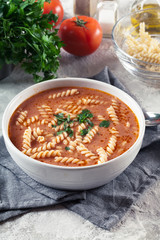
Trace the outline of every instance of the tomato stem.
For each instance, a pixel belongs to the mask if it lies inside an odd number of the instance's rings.
[[[75,22],[77,26],[87,28],[85,25],[87,22],[87,20],[85,23],[85,21],[81,19],[80,20],[77,16],[76,21],[73,22]]]

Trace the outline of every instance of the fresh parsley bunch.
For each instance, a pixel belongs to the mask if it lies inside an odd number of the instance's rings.
[[[57,30],[51,30],[52,25],[48,23],[52,21],[56,22],[58,17],[51,12],[43,15],[43,6],[44,2],[50,0],[37,0],[39,1],[31,0],[0,0],[0,69],[5,63],[17,65],[20,62],[25,71],[33,75],[34,82],[38,82],[56,77],[56,73],[58,69],[59,65],[60,48],[62,47],[62,43],[57,35]]]

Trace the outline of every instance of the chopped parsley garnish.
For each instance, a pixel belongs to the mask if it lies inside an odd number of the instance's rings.
[[[93,122],[90,121],[90,119],[87,119],[86,121],[92,128],[94,126]]]
[[[62,123],[67,121],[67,118],[65,118],[63,113],[59,113],[54,115],[57,119],[57,124],[58,126],[62,124]]]
[[[84,129],[80,131],[80,135],[83,136],[84,136],[88,133],[88,129]]]
[[[67,117],[67,121],[69,124],[70,120],[70,115],[68,115]]]
[[[83,136],[87,135],[92,128],[93,127],[89,127],[80,131],[80,135]]]
[[[54,114],[54,115],[57,119],[61,118],[60,119],[64,117],[64,114],[62,113],[57,113],[59,114]]]
[[[68,127],[65,129],[57,132],[57,135],[59,135],[63,133],[63,132],[67,132],[69,135],[69,137],[72,137],[73,135],[73,130],[69,127],[71,126]]]
[[[70,150],[70,147],[65,147],[65,150],[68,150],[66,151]]]
[[[63,130],[57,132],[57,135],[59,135],[63,133],[63,132],[67,132],[70,137],[74,136],[73,135],[73,131],[70,126],[70,125],[73,121],[70,120],[70,115],[68,115],[66,119],[66,116],[65,118],[63,113],[59,113],[59,114],[54,115],[57,119],[57,124],[58,126],[62,124],[63,123],[64,125]]]
[[[77,119],[79,123],[89,122],[88,121],[89,119],[87,118],[92,118],[93,116],[93,114],[87,109],[83,109],[81,113],[77,115]]]
[[[98,125],[101,127],[103,127],[108,128],[110,124],[110,121],[108,120],[104,120]]]
[[[94,125],[90,118],[93,118],[93,114],[87,109],[83,109],[81,113],[77,115],[77,117],[73,120],[72,121],[69,114],[66,118],[63,113],[54,114],[54,115],[57,119],[57,126],[64,124],[64,126],[62,130],[57,132],[57,135],[59,135],[63,133],[64,132],[68,133],[69,137],[72,137],[74,133],[70,126],[71,123],[75,122],[79,122],[79,124],[84,123],[88,123],[89,127],[80,131],[81,136],[85,136],[92,128]],[[52,125],[52,127],[56,127],[56,125]]]
[[[69,125],[65,124],[64,125],[64,131],[68,133],[71,138],[73,135],[73,131]]]

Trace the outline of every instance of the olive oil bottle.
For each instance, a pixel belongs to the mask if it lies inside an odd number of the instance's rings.
[[[151,34],[156,34],[160,33],[160,0],[138,0],[134,2],[132,6],[131,11],[133,14],[131,20],[132,24],[138,26],[141,22],[145,22],[145,26],[146,30],[147,31]],[[147,10],[142,12],[136,13],[136,11],[140,11],[138,10]],[[138,28],[137,29],[138,31]]]

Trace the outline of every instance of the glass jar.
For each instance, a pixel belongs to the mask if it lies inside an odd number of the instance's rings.
[[[103,37],[111,37],[111,35],[113,27],[117,20],[117,11],[118,5],[116,1],[114,0],[99,0],[97,5],[97,9],[96,18],[100,24],[102,28],[103,33]]]

